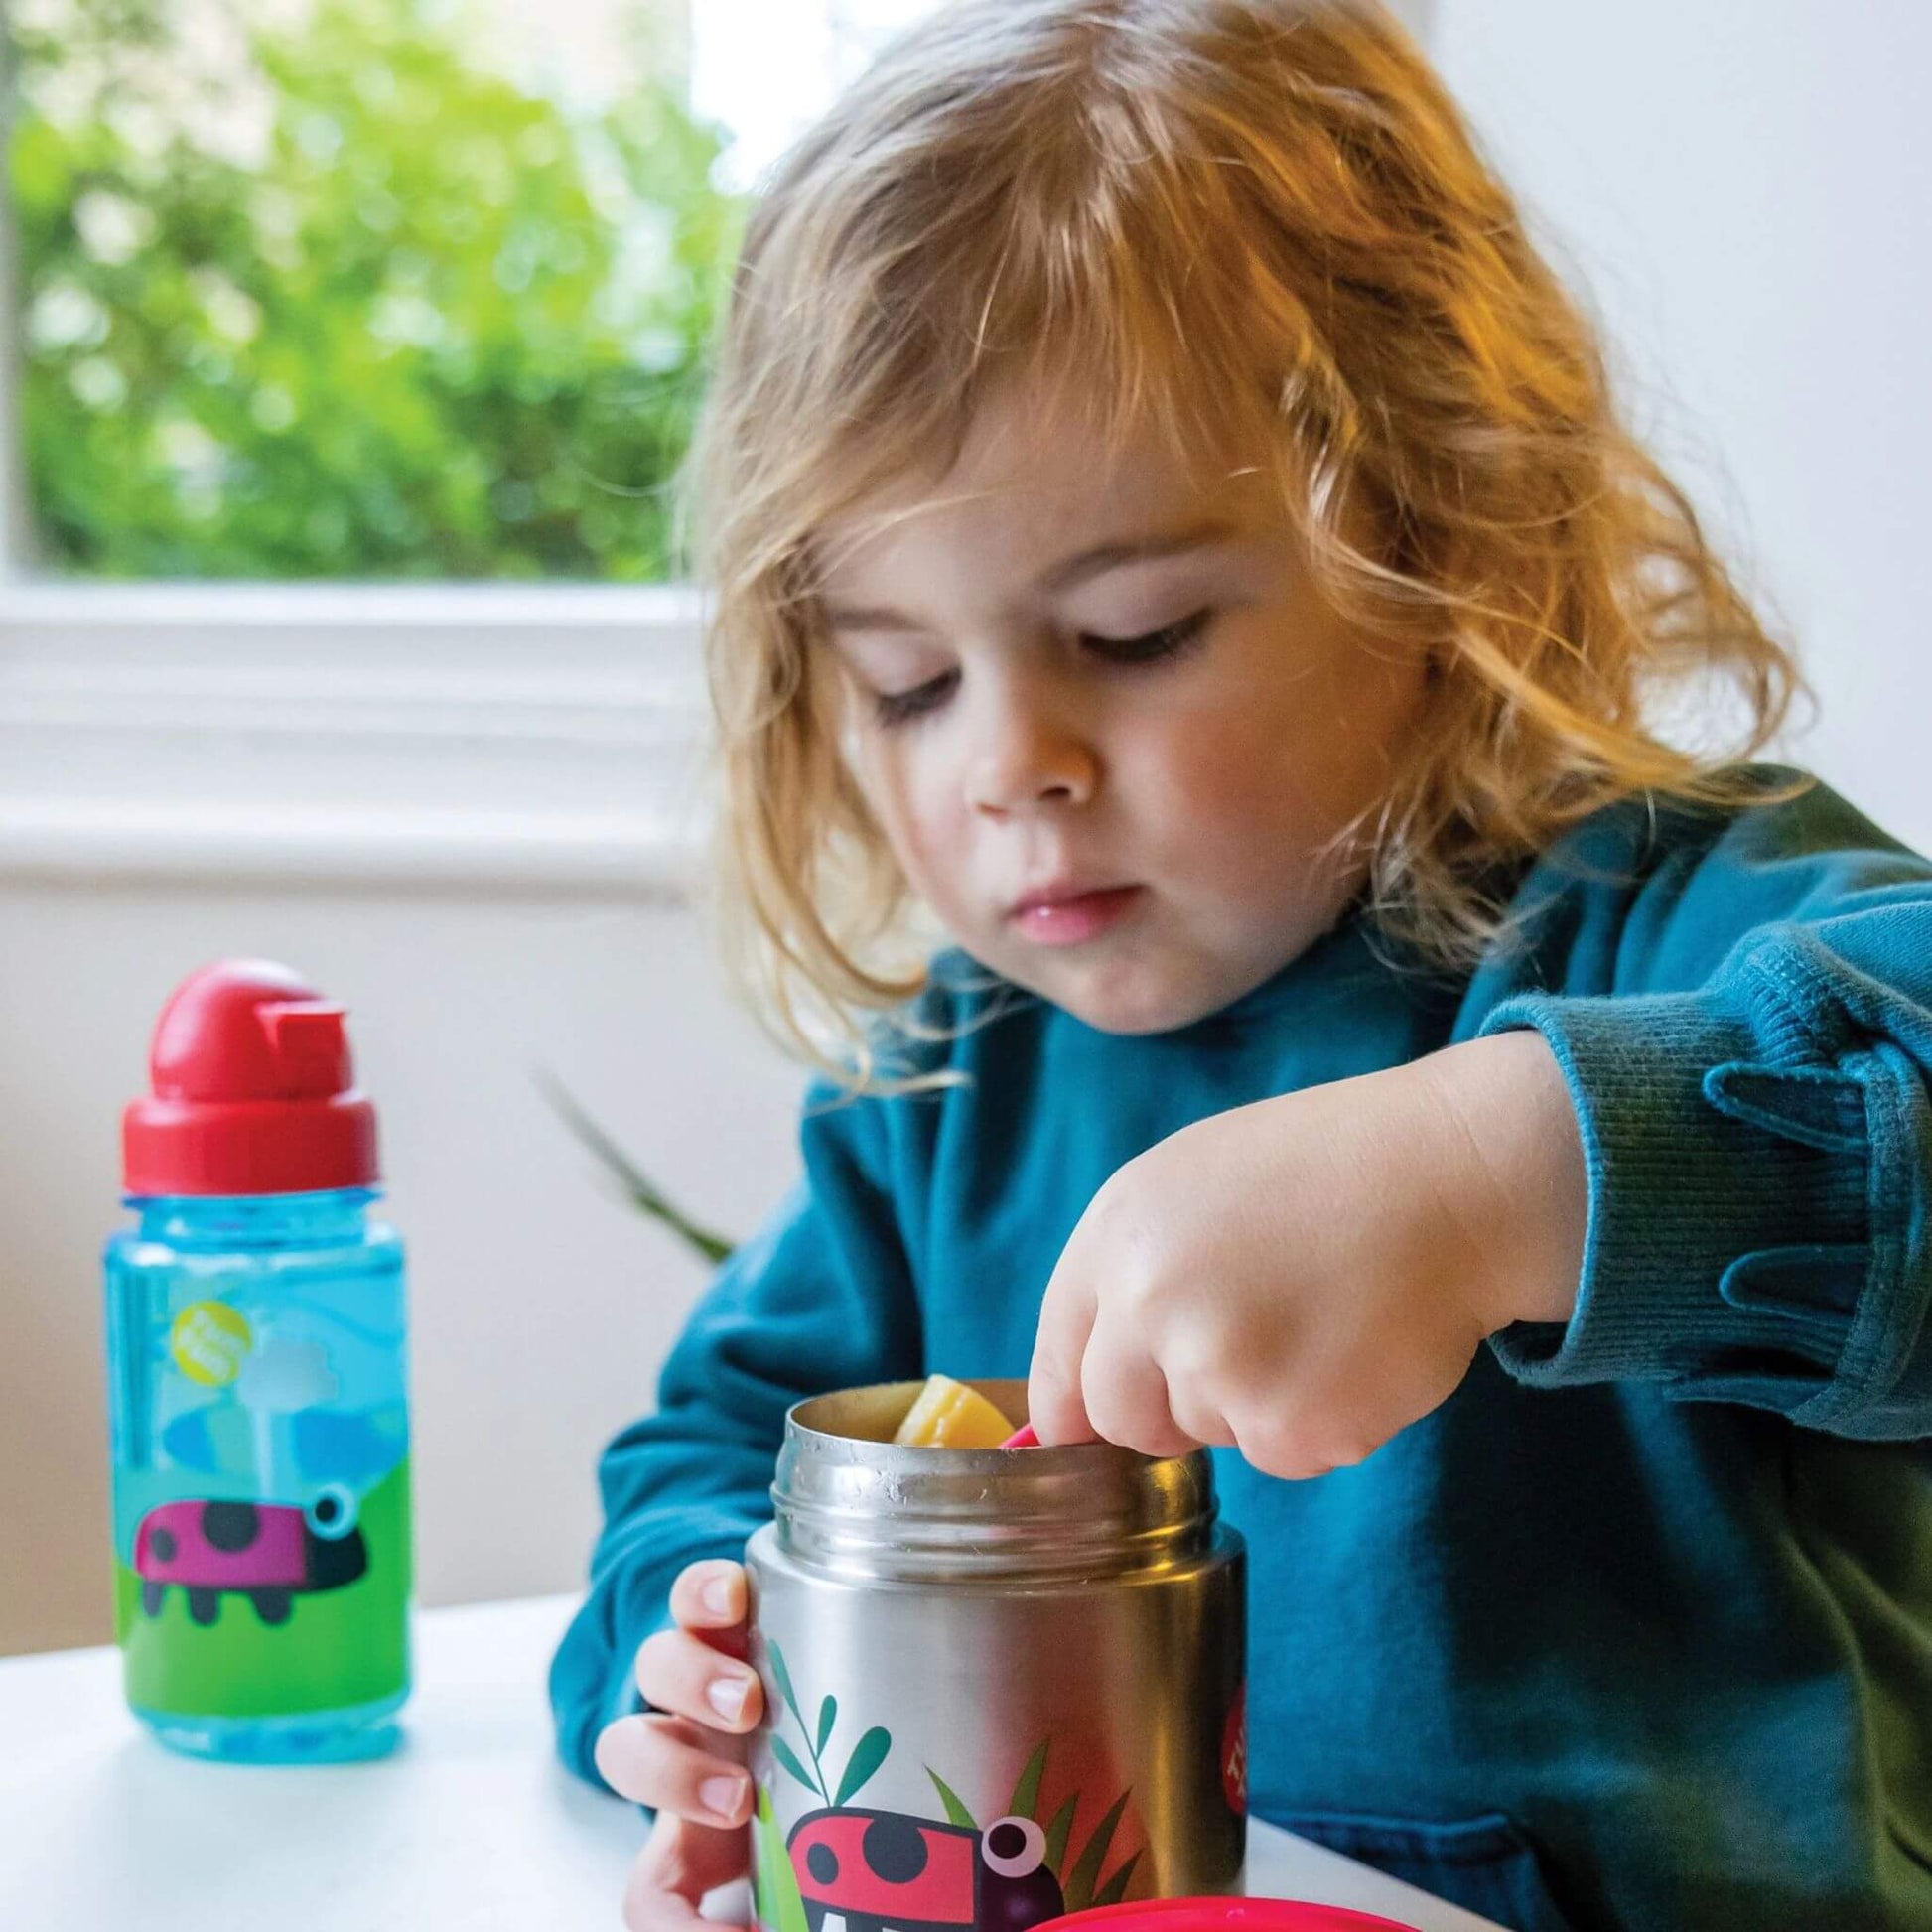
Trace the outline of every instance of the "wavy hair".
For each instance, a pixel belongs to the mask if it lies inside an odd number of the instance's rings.
[[[1283,500],[1326,595],[1359,621],[1429,651],[1433,694],[1411,756],[1359,839],[1373,921],[1431,963],[1468,962],[1497,934],[1496,868],[1537,853],[1582,816],[1632,792],[1726,803],[1745,791],[1733,766],[1776,734],[1802,681],[1709,543],[1688,497],[1622,423],[1594,330],[1540,253],[1444,86],[1398,21],[1374,0],[956,0],[896,40],[774,172],[751,217],[685,481],[695,573],[711,596],[705,642],[722,758],[722,907],[731,956],[776,1034],[808,1059],[858,1085],[879,1079],[871,1022],[920,991],[926,968],[903,942],[909,891],[839,750],[835,688],[813,586],[813,536],[886,483],[947,469],[992,387],[1018,381],[1076,398],[1110,436],[1153,425],[1188,452],[1256,443],[1276,453]],[[1660,692],[1712,679],[1729,691],[1733,742],[1698,753],[1668,742],[1655,723]]]

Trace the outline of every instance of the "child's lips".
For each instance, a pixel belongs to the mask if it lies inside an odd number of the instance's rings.
[[[1010,916],[1015,926],[1029,938],[1046,945],[1074,945],[1093,938],[1125,917],[1145,891],[1138,884],[1077,892],[1036,894],[1019,902]]]

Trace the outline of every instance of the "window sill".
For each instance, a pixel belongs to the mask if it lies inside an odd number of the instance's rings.
[[[0,584],[0,877],[507,890],[639,897],[678,896],[690,876],[702,819],[704,720],[697,594],[681,587]]]

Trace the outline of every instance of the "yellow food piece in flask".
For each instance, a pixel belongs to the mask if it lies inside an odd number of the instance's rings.
[[[947,1376],[936,1374],[930,1375],[893,1439],[897,1446],[933,1447],[966,1449],[999,1448],[1014,1432],[1014,1426],[993,1403],[973,1389]]]

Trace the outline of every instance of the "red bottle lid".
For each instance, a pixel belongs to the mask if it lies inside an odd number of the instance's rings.
[[[238,960],[213,963],[187,978],[170,999],[158,1020],[151,1050],[151,1094],[128,1105],[123,1118],[124,1184],[132,1195],[235,1195],[314,1191],[372,1184],[378,1176],[373,1106],[354,1086],[343,1007],[324,999],[298,973],[264,960]]]
[[[1330,1905],[1258,1897],[1198,1897],[1148,1901],[1091,1909],[1063,1917],[1041,1932],[1067,1932],[1067,1928],[1081,1927],[1084,1932],[1415,1932],[1415,1928],[1390,1919]]]

